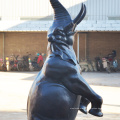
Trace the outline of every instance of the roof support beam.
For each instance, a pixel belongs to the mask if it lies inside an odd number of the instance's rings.
[[[77,33],[77,59],[79,63],[79,33]]]
[[[5,41],[4,32],[3,35],[3,63],[5,63]]]

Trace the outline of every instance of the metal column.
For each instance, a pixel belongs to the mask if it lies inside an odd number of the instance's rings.
[[[77,59],[79,63],[79,33],[77,33]]]
[[[87,59],[87,34],[85,34],[85,59]]]
[[[5,63],[5,43],[4,32],[3,35],[3,63]]]

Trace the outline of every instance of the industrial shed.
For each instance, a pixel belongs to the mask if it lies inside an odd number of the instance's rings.
[[[30,0],[20,0],[18,1],[14,0],[8,1],[10,0],[0,0],[0,56],[4,61],[6,56],[10,56],[12,54],[19,55],[23,56],[24,55],[28,52],[32,54],[34,56],[37,52],[46,53],[47,41],[47,32],[49,28],[52,23],[53,17],[53,11],[50,5],[48,0],[34,0],[36,1]],[[87,59],[94,60],[94,58],[98,56],[102,57],[106,55],[112,51],[113,49],[117,51],[117,59],[120,59],[120,24],[120,10],[119,12],[120,1],[118,0],[60,0],[61,3],[67,8],[69,12],[73,19],[76,15],[77,15],[80,9],[81,3],[83,2],[86,4],[87,8],[87,14],[84,20],[77,26],[76,31],[74,47],[78,60],[79,61],[82,59]]]

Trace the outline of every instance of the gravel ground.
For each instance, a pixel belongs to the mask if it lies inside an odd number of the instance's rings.
[[[32,83],[38,73],[39,72],[0,72],[0,120],[27,120],[26,111],[26,106],[28,93]],[[102,110],[104,114],[105,115],[101,118],[93,116],[89,114],[86,115],[80,112],[79,111],[76,120],[120,120],[120,73],[113,73],[109,74],[105,73],[89,72],[85,73],[85,71],[82,75],[94,90],[103,97],[104,102],[103,105]],[[90,107],[90,105],[89,104],[88,111]]]

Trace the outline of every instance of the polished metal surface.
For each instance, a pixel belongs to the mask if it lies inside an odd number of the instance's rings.
[[[101,111],[102,99],[98,94],[96,94],[84,79],[81,75],[79,69],[79,65],[76,59],[76,57],[75,53],[73,49],[74,35],[76,26],[82,21],[85,16],[86,12],[86,7],[83,3],[79,14],[74,18],[76,19],[72,20],[69,14],[62,4],[57,0],[50,0],[50,2],[54,10],[54,19],[53,23],[48,32],[48,49],[47,47],[48,54],[47,58],[45,62],[41,71],[40,71],[31,88],[28,98],[27,108],[28,120],[74,120],[76,117],[79,108],[83,113],[87,114],[87,105],[91,102],[92,106],[90,110],[89,111],[90,114],[101,117],[103,115]],[[82,100],[81,100],[81,96],[82,96]]]

